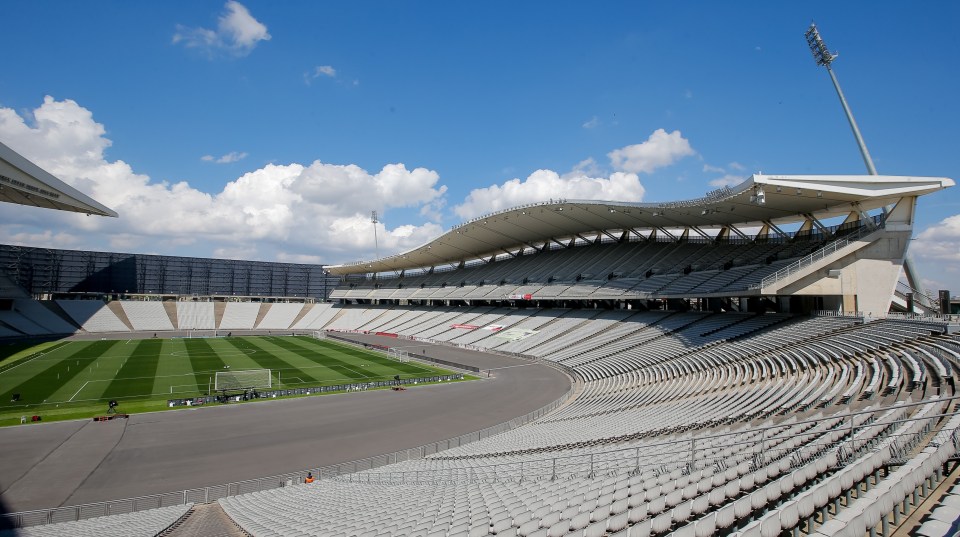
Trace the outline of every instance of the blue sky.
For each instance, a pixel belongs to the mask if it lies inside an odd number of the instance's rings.
[[[0,38],[5,55],[0,84],[0,140],[122,214],[116,222],[5,206],[0,213],[0,241],[39,246],[330,263],[373,257],[370,210],[379,210],[384,222],[379,232],[381,255],[418,245],[463,219],[522,202],[557,197],[655,201],[692,198],[753,173],[864,173],[864,167],[826,73],[813,63],[802,36],[811,19],[817,22],[829,47],[841,53],[834,65],[880,173],[960,178],[960,153],[957,149],[960,40],[954,28],[960,9],[955,2],[858,2],[819,4],[680,2],[541,3],[120,2],[14,2],[4,4],[9,23]],[[960,188],[922,199],[912,254],[930,288],[960,288]]]

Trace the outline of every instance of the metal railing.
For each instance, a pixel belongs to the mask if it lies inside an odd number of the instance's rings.
[[[939,311],[939,300],[930,296],[919,290],[913,289],[910,285],[898,280],[895,292],[899,297],[905,300],[908,293],[912,293],[915,303],[928,310],[935,312]]]
[[[309,471],[320,479],[329,479],[356,472],[368,470],[403,461],[419,459],[449,449],[477,441],[515,428],[540,418],[564,404],[575,391],[572,386],[563,396],[534,411],[499,424],[466,434],[404,450],[353,461],[260,478],[180,491],[71,506],[19,512],[2,515],[13,527],[24,527],[82,520],[96,517],[134,512],[191,503],[208,503],[227,497],[290,486],[301,483]]]
[[[758,284],[751,285],[749,289],[761,289],[802,270],[821,260],[831,254],[847,246],[852,243],[860,240],[884,229],[880,227],[873,229],[865,226],[845,237],[832,242],[823,247],[781,269],[767,276]]]

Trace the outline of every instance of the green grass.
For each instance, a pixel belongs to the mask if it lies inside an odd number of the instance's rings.
[[[400,363],[381,354],[333,342],[305,337],[258,336],[209,339],[162,339],[71,341],[48,342],[29,348],[13,345],[0,347],[0,426],[19,423],[21,416],[41,415],[44,421],[89,417],[105,413],[107,400],[118,400],[120,411],[130,413],[167,409],[167,399],[191,397],[207,393],[216,372],[226,370],[271,369],[273,388],[293,388],[366,382],[393,379],[395,375],[410,378],[449,374],[449,371],[413,362]],[[14,393],[21,394],[18,402],[11,401]]]

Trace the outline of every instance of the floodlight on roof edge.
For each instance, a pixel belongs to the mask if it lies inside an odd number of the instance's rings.
[[[839,56],[830,52],[826,46],[815,24],[813,22],[805,33],[807,43],[817,64],[826,68],[830,76],[856,140],[867,170],[870,175],[878,174],[849,106],[841,89],[837,78],[831,67],[832,62]]]

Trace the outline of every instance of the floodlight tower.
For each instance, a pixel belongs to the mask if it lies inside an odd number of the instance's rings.
[[[377,231],[377,224],[380,222],[378,218],[378,212],[374,209],[371,214],[371,222],[373,225],[374,230],[375,248],[375,259],[378,260],[379,258],[378,248]]]
[[[831,67],[831,62],[839,56],[830,52],[827,48],[815,24],[812,23],[804,35],[817,64],[826,68],[830,76],[854,135],[865,164],[870,175],[877,175],[876,169],[847,102],[841,89],[837,78]]]

